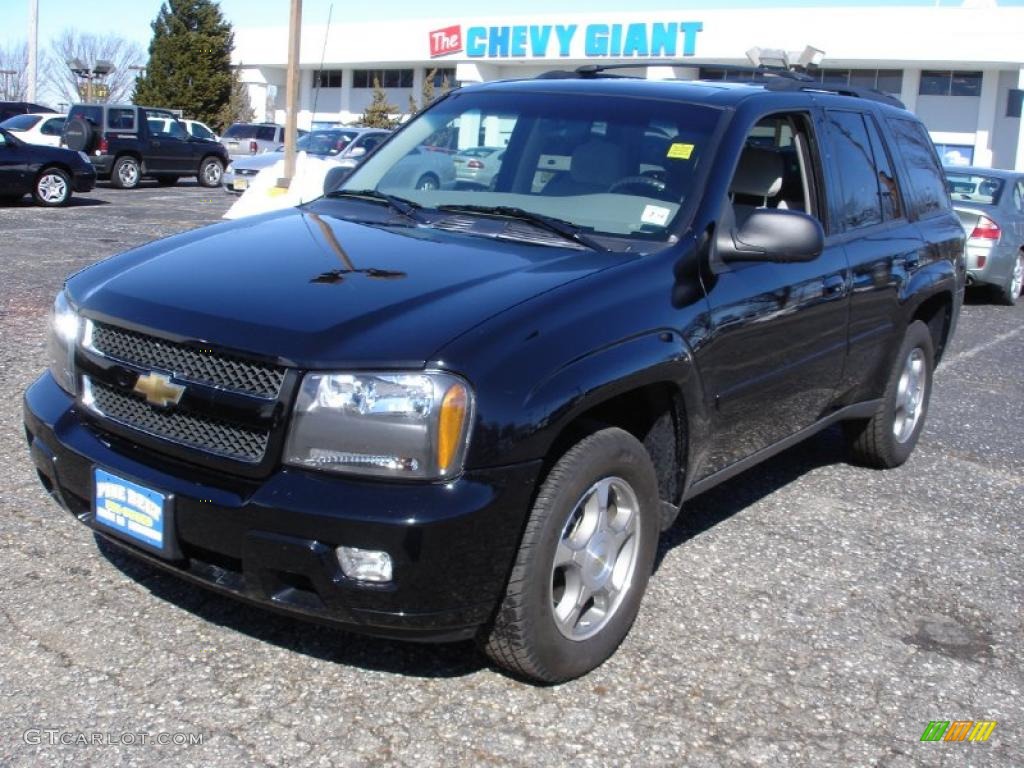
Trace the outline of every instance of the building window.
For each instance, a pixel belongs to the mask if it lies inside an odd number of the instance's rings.
[[[981,92],[982,73],[978,71],[922,71],[919,91],[920,95],[963,96],[979,97]]]
[[[353,71],[353,88],[374,88],[375,79],[384,88],[411,88],[413,84],[413,69],[394,69],[362,70],[358,69]]]
[[[735,82],[748,82],[752,81],[757,77],[757,73],[753,71],[736,70],[708,67],[701,67],[699,70],[699,79],[704,80],[721,80]]]
[[[446,80],[450,87],[454,87],[456,70],[455,68],[437,68],[432,70],[434,73],[432,81],[435,88],[442,88]],[[426,73],[429,75],[431,70]]]
[[[902,70],[846,69],[821,69],[814,73],[815,78],[823,82],[840,83],[848,86],[874,89],[884,93],[898,96],[902,89]]]
[[[342,70],[313,70],[313,88],[342,88]]]

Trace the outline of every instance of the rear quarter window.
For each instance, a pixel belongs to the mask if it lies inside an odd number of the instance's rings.
[[[107,127],[112,130],[135,130],[135,110],[130,108],[109,108],[107,115]]]
[[[260,126],[258,128],[256,137],[258,140],[272,142],[275,140],[276,132],[276,127],[272,126]]]
[[[922,124],[913,120],[891,118],[887,121],[896,141],[895,146],[902,154],[907,168],[911,202],[910,206],[922,217],[952,207],[945,177],[932,142]]]

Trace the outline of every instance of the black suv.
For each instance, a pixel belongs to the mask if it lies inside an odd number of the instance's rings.
[[[154,178],[162,185],[174,185],[181,176],[195,176],[203,187],[218,187],[228,159],[226,150],[216,141],[194,137],[168,110],[120,104],[76,104],[70,108],[61,139],[63,145],[87,154],[96,169],[98,178],[110,181],[116,188],[135,188],[144,177]]]
[[[955,329],[965,284],[964,237],[927,132],[914,116],[885,97],[770,72],[754,84],[652,81],[606,75],[597,68],[535,80],[486,84],[453,92],[416,116],[325,197],[292,209],[191,231],[96,264],[70,278],[55,301],[50,369],[25,394],[25,426],[40,481],[59,503],[102,537],[136,556],[207,587],[284,612],[378,635],[436,640],[475,638],[497,664],[531,680],[560,681],[588,672],[612,654],[635,621],[660,539],[689,499],[831,424],[842,423],[856,462],[894,468],[908,459],[923,429],[935,369]],[[439,130],[458,133],[457,147],[505,146],[500,168],[489,188],[418,190],[414,166]]]

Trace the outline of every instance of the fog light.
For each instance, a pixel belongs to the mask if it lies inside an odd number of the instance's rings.
[[[340,546],[336,551],[338,560],[344,574],[349,578],[356,580],[381,583],[392,581],[392,563],[389,553],[382,551],[368,550],[352,547]]]

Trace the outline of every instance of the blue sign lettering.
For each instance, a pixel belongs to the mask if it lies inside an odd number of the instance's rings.
[[[695,55],[697,35],[704,30],[702,22],[686,22],[609,24],[593,23],[585,27],[583,48],[585,57],[670,57]],[[569,58],[572,54],[572,44],[579,25],[566,25],[526,25],[486,27],[468,27],[465,36],[465,55],[470,58],[551,57],[552,30],[557,46],[557,56]]]

